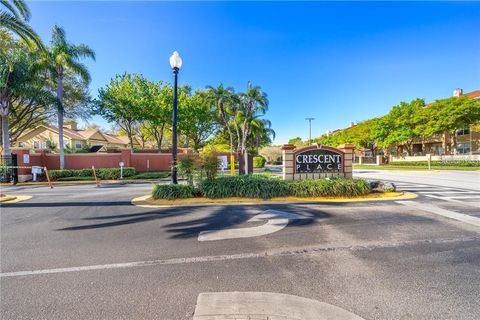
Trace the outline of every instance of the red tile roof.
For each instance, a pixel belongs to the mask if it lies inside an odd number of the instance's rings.
[[[475,99],[480,99],[480,90],[476,90],[468,93],[463,94],[464,96],[468,96]]]

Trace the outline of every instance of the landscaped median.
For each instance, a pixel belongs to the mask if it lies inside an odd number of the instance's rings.
[[[163,184],[154,185],[151,195],[137,198],[132,201],[135,205],[154,206],[218,203],[248,203],[271,202],[336,202],[402,199],[415,197],[414,193],[396,192],[392,187],[369,182],[363,179],[354,179],[346,178],[288,181],[262,175],[247,175],[245,176],[225,177],[204,180],[196,186]]]

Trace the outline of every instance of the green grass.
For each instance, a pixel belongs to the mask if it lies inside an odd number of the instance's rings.
[[[355,169],[361,169],[384,170],[416,170],[423,171],[428,170],[428,166],[420,166],[416,165],[412,166],[402,165],[401,166],[395,165],[383,165],[379,166],[375,165],[362,165],[354,164],[353,167]],[[480,167],[453,166],[443,166],[437,165],[435,166],[431,166],[431,170],[455,170],[472,171],[476,171],[480,170]]]

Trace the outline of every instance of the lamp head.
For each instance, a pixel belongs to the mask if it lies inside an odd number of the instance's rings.
[[[173,69],[180,69],[182,65],[182,60],[178,52],[176,51],[175,50],[169,60],[170,64],[170,65],[172,68]]]

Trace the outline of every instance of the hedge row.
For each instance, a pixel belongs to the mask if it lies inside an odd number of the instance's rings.
[[[183,198],[190,198],[194,197],[197,193],[196,188],[188,185],[162,185],[156,184],[152,192],[152,197],[155,199],[164,199],[171,200]]]
[[[93,177],[93,169],[65,169],[63,170],[48,170],[49,177],[53,180],[57,180],[65,178],[78,177]],[[120,178],[120,168],[99,168],[95,169],[96,173],[98,179],[105,180],[112,180]],[[129,167],[124,167],[123,170],[123,177],[128,177],[132,176],[136,174],[135,168]]]
[[[153,199],[166,199],[187,198],[199,195],[209,198],[244,197],[249,198],[261,198],[266,199],[274,197],[292,196],[303,197],[338,196],[345,196],[350,197],[368,194],[371,190],[370,184],[366,180],[360,179],[350,179],[342,178],[327,180],[328,179],[292,181],[287,181],[260,175],[244,175],[246,176],[224,177],[203,181],[197,189],[183,185],[156,185],[152,193]]]
[[[446,167],[450,166],[471,167],[480,167],[480,161],[468,160],[461,160],[443,161],[439,161],[435,160],[437,161],[431,161],[431,166],[439,166]],[[393,166],[428,166],[428,161],[400,161],[402,162],[396,161],[398,162],[390,162],[389,164]]]
[[[253,198],[269,198],[273,197],[286,196],[290,194],[288,182],[278,179],[270,178],[260,175],[242,175],[244,176],[223,177],[211,180],[205,180],[200,185],[200,191],[202,195],[208,198],[242,197]]]
[[[289,183],[291,195],[299,197],[342,196],[346,196],[348,197],[368,194],[371,190],[371,186],[366,180],[360,179],[351,179],[339,178],[341,179],[325,180],[327,179],[315,180],[308,180],[294,181]]]

